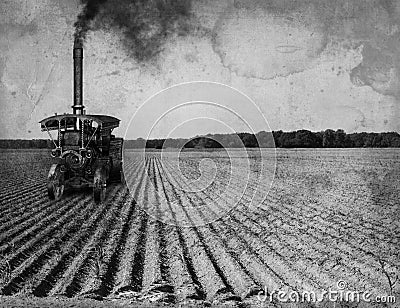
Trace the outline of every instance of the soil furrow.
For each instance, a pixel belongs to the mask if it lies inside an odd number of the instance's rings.
[[[136,212],[136,204],[131,198],[126,201],[129,205],[129,211],[126,216],[127,218],[123,225],[119,239],[114,251],[109,261],[109,264],[106,272],[102,278],[102,282],[99,288],[98,293],[99,296],[104,297],[108,296],[112,291],[115,284],[117,272],[121,261],[124,248],[127,244],[129,233],[129,231],[132,226]]]
[[[125,220],[129,218],[128,213],[131,207],[131,203],[126,201],[129,199],[129,194],[126,190],[120,198],[116,199],[113,206],[120,204],[120,209],[117,210],[109,222],[107,222],[108,229],[104,230],[104,233],[99,237],[99,241],[96,245],[96,247],[101,247],[101,251],[96,251],[97,254],[95,266],[91,266],[89,273],[83,277],[84,279],[79,295],[83,295],[86,297],[90,297],[101,298],[99,291],[103,282],[106,283],[105,276],[108,268],[111,264],[110,261],[112,254],[115,250],[118,243],[118,239],[121,233],[122,227],[125,223]]]
[[[212,300],[221,300],[225,299],[227,300],[233,295],[232,288],[227,281],[221,269],[217,264],[214,257],[211,253],[204,240],[204,239],[195,226],[191,227],[183,228],[183,233],[190,249],[194,254],[199,257],[191,259],[195,262],[196,271],[200,281],[206,292],[207,299]],[[167,181],[162,177],[166,186],[168,186],[172,195],[177,201],[179,206],[183,211],[189,221],[193,223],[192,219],[185,209],[188,205],[186,200],[182,198],[182,196],[177,193],[173,185]]]
[[[18,200],[19,195],[32,195],[30,196],[35,197],[38,195],[42,194],[43,192],[46,188],[43,181],[35,181],[33,184],[28,187],[23,188],[19,186],[14,190],[8,190],[7,193],[3,194],[1,200],[0,205],[6,205],[11,203],[16,200]],[[29,197],[25,197],[26,200]]]
[[[213,251],[218,252],[213,254],[218,266],[222,269],[227,280],[234,290],[234,293],[239,295],[241,299],[259,292],[261,289],[249,275],[245,267],[236,259],[232,258],[232,255],[228,253],[226,249],[227,247],[222,244],[219,236],[208,224],[198,228],[199,232],[204,238],[204,243],[207,243],[207,247],[212,247]],[[199,221],[203,225],[205,217],[203,211],[199,209],[205,206],[207,201],[201,198],[200,193],[198,193],[196,198],[200,198],[203,206],[196,206],[192,201],[190,196],[188,196],[189,200],[194,208],[196,209],[198,215],[196,221]],[[177,183],[179,182],[174,181],[174,185],[178,186],[183,192],[185,189],[192,189],[195,187],[187,187],[184,182]],[[207,210],[213,212],[211,207],[207,207]],[[172,173],[171,179],[175,180],[174,175]]]
[[[71,233],[74,233],[84,219],[79,213],[74,220],[72,220],[62,227],[62,231],[57,236],[53,236],[48,242],[39,249],[40,253],[34,252],[37,257],[34,261],[27,266],[23,266],[23,271],[8,284],[15,284],[12,288],[14,293],[20,290],[23,293],[31,293],[35,282],[41,280],[43,276],[41,272],[42,267],[48,270],[48,265],[54,257],[54,254],[58,255],[60,249],[70,237]],[[87,213],[90,209],[90,199],[86,198],[83,202],[85,207],[89,203],[89,207],[84,209],[83,213]]]
[[[33,251],[44,243],[50,238],[56,234],[52,233],[57,230],[59,226],[73,216],[75,207],[74,203],[70,201],[70,202],[50,216],[46,219],[41,221],[42,222],[30,229],[24,231],[20,239],[11,241],[7,246],[3,245],[2,254],[9,254],[9,265],[12,270],[16,268],[25,260],[26,260]],[[81,196],[74,199],[79,202],[84,197]],[[36,229],[40,232],[35,233]]]
[[[173,219],[173,226],[168,226],[166,227],[172,229],[168,236],[166,237],[167,241],[167,247],[170,276],[172,280],[175,284],[174,289],[178,302],[184,302],[192,300],[204,300],[206,296],[198,277],[194,267],[194,263],[190,254],[187,243],[177,220],[174,212],[171,207],[170,202],[160,170],[160,166],[156,163],[157,171],[156,175],[157,187],[160,195],[168,205]]]
[[[34,233],[34,229],[38,229],[38,222],[42,221],[51,214],[58,209],[60,209],[63,205],[57,202],[47,201],[47,199],[44,203],[42,199],[43,204],[47,205],[40,211],[37,211],[33,213],[27,213],[27,215],[22,216],[20,220],[16,222],[12,221],[8,224],[6,224],[4,230],[9,225],[14,227],[3,231],[4,236],[0,236],[0,245],[1,245],[9,238],[15,238],[14,245],[16,245],[18,237],[29,228],[33,229],[28,233]],[[0,246],[0,252],[3,247]]]
[[[135,257],[141,258],[141,254],[137,251],[142,249],[141,242],[145,233],[147,221],[147,216],[136,202],[136,201],[144,184],[143,178],[146,171],[144,166],[139,162],[139,176],[133,179],[139,180],[138,186],[136,184],[131,194],[135,203],[135,213],[127,235],[127,239],[122,251],[120,253],[120,261],[116,272],[114,275],[114,285],[111,294],[118,294],[126,292],[138,292],[138,289],[133,279],[135,270],[134,266],[140,263],[135,261]]]
[[[121,187],[117,187],[115,193],[108,195],[108,198],[103,202],[110,203],[111,207],[105,214],[105,217],[101,219],[96,229],[90,230],[91,235],[88,236],[89,240],[75,259],[63,277],[63,283],[60,288],[57,286],[49,293],[54,294],[62,294],[71,297],[77,294],[79,294],[88,275],[93,271],[98,273],[99,268],[102,264],[102,244],[112,226],[115,219],[119,214],[120,209],[122,205],[117,202],[125,195],[124,191]]]
[[[160,221],[161,217],[160,208],[160,203],[156,178],[157,175],[155,165],[157,157],[151,157],[148,169],[150,184],[147,190],[147,204],[151,207],[150,211],[155,214],[156,217],[152,217],[149,221],[148,236],[146,243],[143,282],[143,290],[148,300],[151,300],[157,297],[157,301],[161,301],[170,302],[174,301],[173,292],[173,288],[170,282],[169,272],[167,258],[165,251],[165,231],[164,226]]]
[[[22,251],[14,257],[10,258],[9,263],[11,270],[11,279],[1,290],[1,294],[9,295],[16,292],[20,289],[27,278],[31,275],[35,275],[38,270],[46,261],[50,257],[45,253],[57,245],[57,242],[62,242],[68,233],[68,227],[64,229],[62,226],[67,217],[62,217],[59,221],[55,222],[52,226],[54,230],[60,229],[62,230],[51,236],[44,237],[40,240],[36,241]],[[78,203],[75,210],[79,210],[87,204],[87,200]],[[49,230],[46,234],[47,236],[50,232]]]
[[[47,194],[43,193],[43,194],[36,198],[29,197],[24,203],[19,200],[19,207],[11,207],[6,211],[2,211],[2,218],[0,218],[0,233],[6,232],[8,230],[12,227],[18,225],[22,223],[33,215],[36,215],[45,210],[54,204],[46,200]]]
[[[85,214],[82,220],[84,222],[80,225],[77,225],[78,228],[73,232],[73,236],[61,246],[53,257],[51,262],[49,262],[48,266],[40,276],[45,278],[40,279],[36,285],[32,287],[33,291],[32,291],[35,296],[42,297],[47,296],[50,291],[66,270],[70,265],[73,259],[77,254],[81,250],[88,238],[88,233],[95,228],[104,216],[107,209],[111,204],[107,203],[103,206],[99,207],[90,200],[92,205],[90,210]]]

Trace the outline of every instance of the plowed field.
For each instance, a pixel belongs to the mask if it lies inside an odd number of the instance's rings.
[[[399,295],[400,251],[400,149],[317,150],[277,150],[275,176],[268,194],[260,206],[248,206],[257,170],[250,167],[250,177],[236,177],[229,186],[225,180],[230,172],[230,160],[221,152],[184,152],[180,159],[180,171],[175,168],[170,154],[162,159],[160,152],[129,152],[125,161],[126,185],[109,184],[105,203],[95,204],[90,190],[67,192],[61,201],[55,202],[47,199],[46,179],[51,160],[47,151],[1,151],[0,206],[0,295],[7,296],[93,298],[108,301],[128,301],[132,303],[178,303],[240,305],[279,306],[280,302],[261,302],[258,294],[275,290],[323,292],[343,281],[348,290],[372,293],[372,300],[377,295]],[[216,173],[207,167],[199,170],[199,163],[204,157],[213,160],[217,169]],[[236,159],[245,168],[246,152],[238,151]],[[263,150],[262,154],[268,160],[272,150]],[[247,184],[246,189],[241,193],[242,186]]]

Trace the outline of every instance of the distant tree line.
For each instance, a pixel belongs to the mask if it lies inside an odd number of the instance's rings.
[[[329,129],[319,132],[313,132],[306,130],[300,130],[289,132],[277,131],[273,131],[272,134],[264,131],[259,132],[256,134],[245,133],[229,134],[208,134],[204,136],[199,136],[192,139],[156,139],[146,140],[141,138],[125,141],[126,148],[154,148],[158,149],[170,147],[173,148],[220,148],[224,146],[232,148],[250,147],[260,147],[299,148],[331,148],[390,147],[400,147],[400,136],[397,132],[375,133],[354,133],[346,134],[343,129],[334,130]]]
[[[168,148],[218,148],[225,147],[234,148],[249,147],[247,148],[255,147],[302,148],[338,148],[383,147],[400,147],[400,136],[398,132],[375,133],[352,133],[348,134],[342,129],[335,130],[327,129],[328,130],[317,132],[313,132],[306,130],[300,130],[289,132],[277,131],[273,131],[272,134],[264,131],[259,132],[255,135],[250,133],[222,134],[208,134],[204,136],[200,136],[190,139],[181,138],[175,139],[170,138],[166,139],[153,139],[147,140],[140,138],[133,140],[125,140],[125,147],[133,149],[136,148],[153,148],[157,149]],[[29,140],[15,139],[4,139],[0,141],[0,148],[52,148],[53,144],[50,140],[38,139]]]

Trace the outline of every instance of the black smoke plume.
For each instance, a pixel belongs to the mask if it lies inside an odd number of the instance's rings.
[[[78,16],[77,20],[74,25],[75,27],[75,41],[84,41],[87,33],[90,29],[90,25],[91,21],[95,18],[101,8],[107,0],[82,0],[84,7],[82,11]]]
[[[75,37],[84,40],[88,31],[101,29],[111,31],[119,36],[127,53],[138,61],[147,61],[155,57],[162,49],[163,45],[167,39],[174,35],[185,35],[191,30],[190,20],[191,0],[87,0],[83,2],[85,5],[75,24],[76,30]]]

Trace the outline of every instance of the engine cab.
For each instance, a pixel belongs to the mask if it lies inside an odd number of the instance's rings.
[[[100,174],[102,185],[105,185],[110,179],[120,183],[123,177],[122,172],[122,146],[123,142],[122,138],[116,138],[112,133],[113,129],[119,126],[120,120],[112,116],[100,115],[89,115],[65,114],[63,115],[56,115],[45,119],[40,122],[42,131],[46,131],[53,142],[54,146],[51,152],[51,156],[57,160],[56,167],[51,169],[52,174],[49,174],[50,183],[48,188],[50,198],[61,198],[56,194],[54,196],[55,173],[62,173],[57,175],[58,181],[61,177],[63,189],[67,187],[80,188],[85,186],[96,187],[95,181],[99,180],[96,176],[96,172]],[[56,181],[56,186],[62,185]]]

